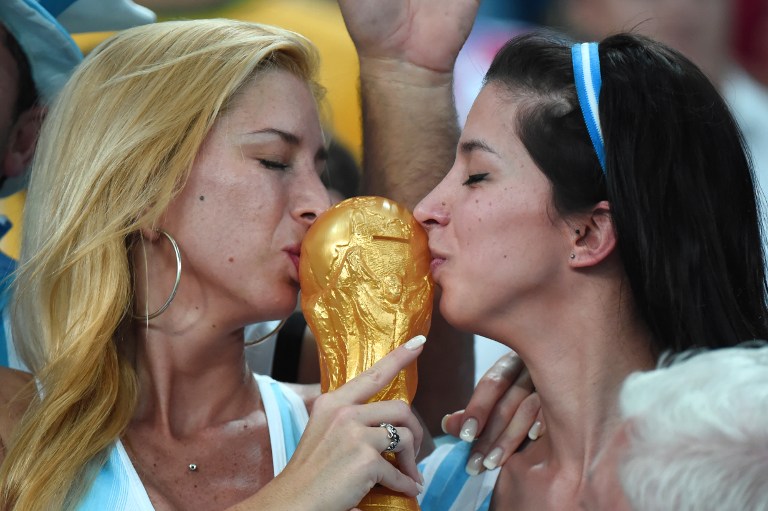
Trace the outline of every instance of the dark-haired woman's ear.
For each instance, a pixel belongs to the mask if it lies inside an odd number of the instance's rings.
[[[575,268],[585,268],[598,265],[609,257],[614,251],[616,244],[616,235],[612,220],[609,201],[601,201],[594,206],[588,216],[584,216],[578,227],[573,229],[571,251],[569,258],[571,266]]]

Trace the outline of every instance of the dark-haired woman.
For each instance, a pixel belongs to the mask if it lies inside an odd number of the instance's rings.
[[[440,311],[454,326],[499,340],[516,351],[525,363],[540,397],[547,435],[524,447],[499,470],[490,470],[475,478],[466,474],[494,468],[511,453],[470,454],[468,443],[439,448],[421,467],[428,484],[422,500],[423,511],[578,509],[593,458],[616,426],[616,394],[623,379],[632,371],[653,368],[660,353],[695,347],[719,347],[768,336],[764,266],[752,171],[738,128],[712,83],[682,55],[656,42],[634,35],[616,35],[597,43],[574,44],[550,33],[535,33],[511,40],[496,56],[468,118],[458,146],[455,164],[441,184],[416,207],[415,214],[429,232],[435,282],[442,288]]]

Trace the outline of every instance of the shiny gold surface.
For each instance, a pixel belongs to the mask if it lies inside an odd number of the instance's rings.
[[[320,216],[308,232],[302,245],[300,262],[301,302],[308,325],[317,339],[320,356],[321,384],[323,392],[336,389],[369,367],[396,347],[418,334],[426,335],[430,326],[433,292],[433,286],[429,272],[430,257],[426,233],[406,208],[394,202],[378,197],[356,197],[339,203]],[[358,506],[365,511],[411,511],[419,509],[416,500],[376,487]],[[402,399],[410,404],[416,390],[417,376],[415,363],[399,373],[395,380],[370,400]],[[394,463],[394,455],[387,458]]]

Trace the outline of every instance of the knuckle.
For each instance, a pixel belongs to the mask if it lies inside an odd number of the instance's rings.
[[[322,413],[331,408],[332,406],[333,399],[330,394],[322,394],[316,398],[313,407],[313,411],[316,413]]]
[[[496,410],[499,416],[508,421],[510,419],[522,411],[521,403],[519,399],[511,400],[513,399],[506,399],[498,403]]]
[[[335,422],[343,424],[351,423],[356,417],[356,411],[353,406],[345,405],[347,406],[342,406],[337,409],[334,414],[335,418]]]
[[[511,379],[509,373],[492,368],[481,377],[478,383],[478,386],[482,385],[496,390],[508,388],[511,383]]]
[[[520,413],[524,413],[526,415],[530,415],[534,416],[537,415],[540,408],[540,403],[537,395],[532,394],[523,399],[523,400],[519,407]]]
[[[407,418],[411,414],[411,410],[408,404],[401,400],[396,400],[392,403],[394,403],[394,413],[399,417],[403,419]]]
[[[376,366],[372,366],[364,371],[362,374],[373,383],[378,386],[382,386],[386,383],[388,383],[387,379],[380,369]]]

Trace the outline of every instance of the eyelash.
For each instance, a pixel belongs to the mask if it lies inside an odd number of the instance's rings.
[[[286,170],[289,166],[286,164],[270,160],[264,159],[259,159],[259,162],[266,168],[272,170]]]
[[[470,175],[464,183],[461,183],[465,186],[469,186],[477,183],[484,180],[488,174],[489,173],[481,173],[479,174],[474,174]]]

